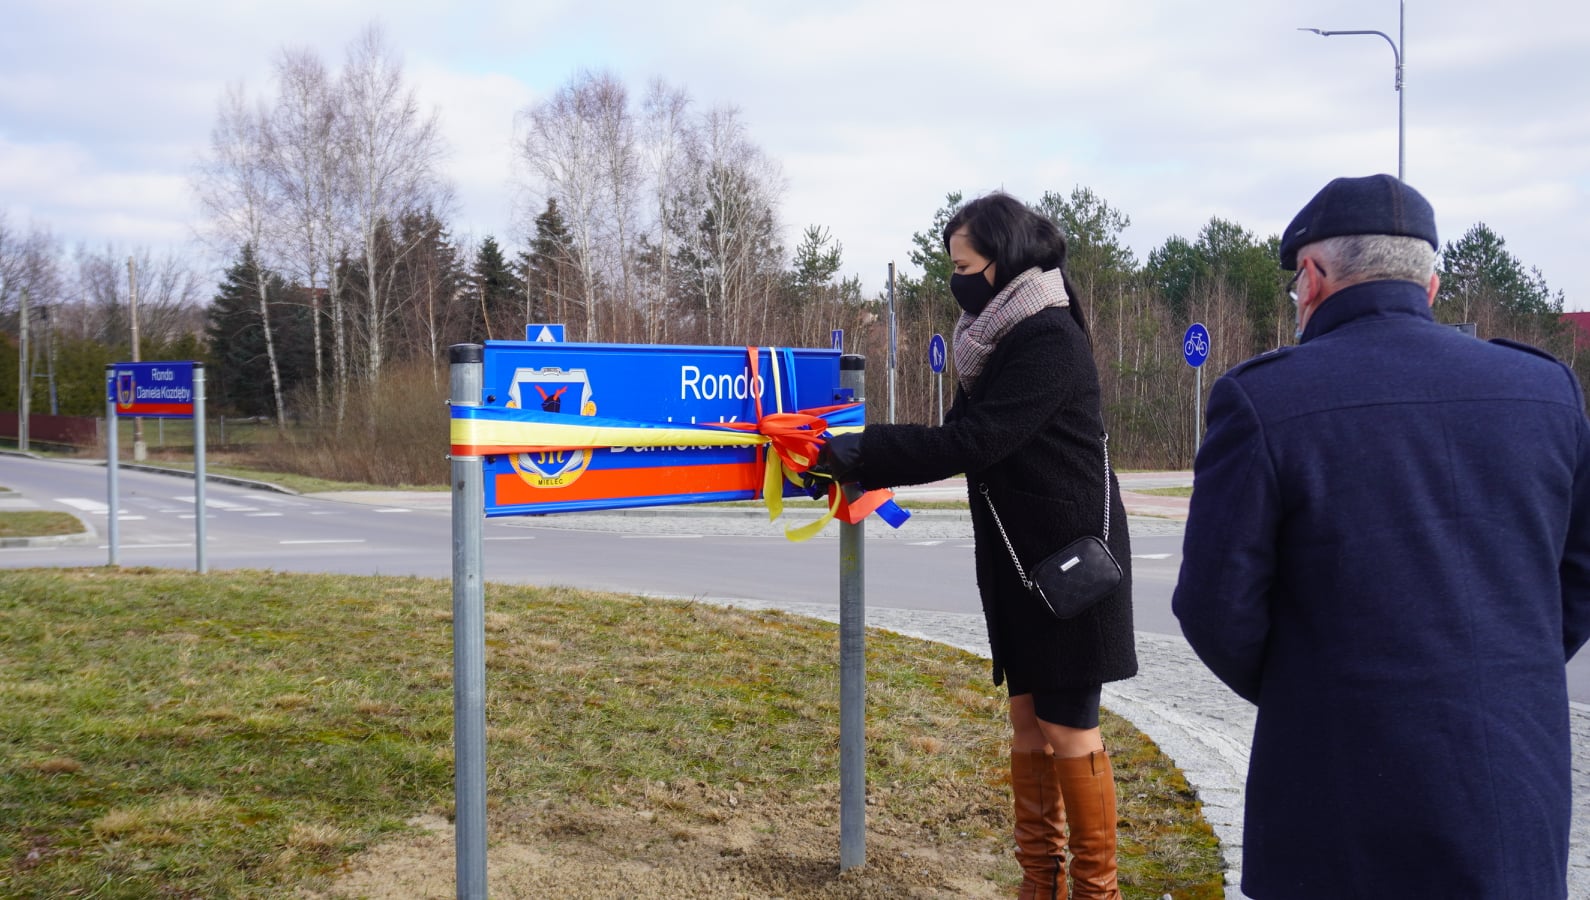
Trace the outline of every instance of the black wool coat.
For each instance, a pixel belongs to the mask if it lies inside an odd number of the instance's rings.
[[[1426,290],[1414,283],[1378,280],[1333,294],[1310,319],[1302,343],[1238,365],[1217,381],[1210,396],[1207,435],[1198,454],[1180,578],[1172,603],[1189,643],[1220,679],[1258,707],[1246,792],[1243,890],[1261,900],[1335,900],[1382,897],[1559,900],[1565,896],[1572,790],[1566,663],[1590,636],[1590,428],[1572,371],[1534,348],[1480,341],[1432,321]]]
[[[978,486],[986,484],[1015,549],[1027,569],[1078,537],[1101,534],[1104,519],[1105,475],[1099,386],[1089,341],[1066,308],[1048,308],[1020,322],[997,343],[969,394],[959,389],[942,427],[905,424],[867,426],[862,434],[862,485],[869,489],[930,482],[965,473],[973,523],[977,580],[989,633],[995,684],[1002,683],[1007,674],[1030,689],[1047,690],[1126,679],[1137,673],[1132,614],[1130,548],[1126,516],[1112,472],[1109,547],[1124,571],[1118,591],[1074,619],[1056,620],[1025,590]]]

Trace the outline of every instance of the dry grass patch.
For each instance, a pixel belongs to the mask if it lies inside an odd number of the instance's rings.
[[[86,895],[111,882],[126,897],[451,896],[451,833],[410,830],[416,815],[447,817],[452,807],[452,636],[435,615],[451,604],[447,582],[411,579],[94,569],[0,571],[0,657],[8,661],[0,695],[0,771],[6,776],[6,815],[28,829],[0,829],[0,884],[14,896]],[[567,590],[492,586],[487,591],[492,642],[487,661],[489,823],[497,896],[828,897],[976,897],[1009,894],[1017,876],[1008,848],[1007,725],[1001,693],[988,682],[986,663],[959,651],[880,631],[868,634],[868,862],[864,872],[837,873],[837,627],[793,616]],[[1123,879],[1130,899],[1219,897],[1220,866],[1216,845],[1179,773],[1129,725],[1105,716],[1121,787]],[[51,758],[81,763],[69,776],[40,769]]]
[[[82,770],[82,764],[74,759],[57,757],[40,761],[34,764],[33,768],[40,773],[48,775],[75,774]]]

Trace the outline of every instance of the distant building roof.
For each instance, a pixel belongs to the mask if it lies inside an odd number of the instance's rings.
[[[1574,327],[1575,350],[1583,350],[1590,349],[1590,312],[1563,313],[1561,319]]]

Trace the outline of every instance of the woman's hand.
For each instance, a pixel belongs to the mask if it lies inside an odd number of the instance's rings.
[[[856,481],[860,479],[862,467],[861,450],[861,432],[832,434],[821,447],[817,461],[802,476],[803,486],[810,497],[819,498],[825,495],[830,484]]]

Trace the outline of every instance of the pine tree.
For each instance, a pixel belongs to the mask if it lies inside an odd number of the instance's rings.
[[[524,288],[528,296],[528,319],[532,322],[566,323],[569,313],[568,302],[583,295],[578,287],[579,273],[574,246],[566,223],[554,199],[549,199],[543,212],[536,217],[534,234],[528,251],[520,253],[518,269],[525,273]]]
[[[222,411],[241,415],[274,416],[276,412],[258,296],[259,266],[253,247],[245,244],[238,260],[228,268],[206,315],[206,332],[210,358],[214,365],[207,378],[207,391]],[[312,368],[312,353],[308,339],[307,309],[291,299],[289,286],[277,275],[266,270],[263,278],[270,301],[269,311],[279,350],[278,361],[284,392],[301,381]]]
[[[492,338],[514,337],[517,328],[526,323],[518,322],[524,311],[524,283],[510,268],[500,247],[492,236],[488,235],[483,240],[476,254],[471,277],[473,297],[487,326],[487,331]]]

